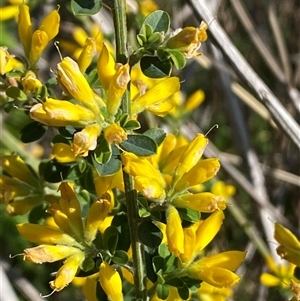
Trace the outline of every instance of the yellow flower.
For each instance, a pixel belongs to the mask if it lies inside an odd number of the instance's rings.
[[[106,262],[102,262],[100,266],[99,279],[99,281],[109,300],[116,301],[123,301],[122,286],[122,282],[119,273],[111,266],[107,263]]]
[[[124,129],[117,124],[115,123],[112,124],[105,128],[104,132],[104,136],[107,142],[111,144],[114,143],[120,144],[122,142],[127,139],[127,134]]]
[[[36,30],[32,35],[31,45],[29,55],[29,60],[31,65],[33,65],[37,62],[48,43],[48,36],[46,32],[41,30]]]
[[[49,41],[53,39],[58,33],[59,31],[60,21],[60,17],[58,10],[58,9],[51,12],[45,17],[40,25],[39,30],[44,31],[47,35]]]
[[[181,223],[181,219],[178,212],[174,206],[169,206],[167,210],[166,211],[166,220],[167,224],[166,229],[166,234],[168,243],[168,247],[171,252],[177,257],[181,254],[185,253],[184,252],[184,234]]]
[[[108,90],[109,88],[110,83],[115,73],[115,61],[113,57],[110,53],[105,42],[103,45],[101,52],[99,56],[98,62],[97,64],[98,76],[105,90]]]
[[[1,7],[0,8],[0,22],[8,20],[17,16],[19,12],[19,7],[15,5],[7,5],[9,6]]]
[[[30,70],[29,69],[26,74],[22,79],[21,81],[23,86],[23,91],[28,94],[34,93],[33,94],[37,93],[38,90],[41,86],[42,88],[42,83],[38,80],[34,72]]]
[[[175,93],[180,89],[180,85],[179,78],[175,77],[170,77],[160,82],[149,90],[144,93],[133,100],[131,110],[133,115],[136,115],[145,110],[146,110],[152,106],[156,105],[167,99]]]
[[[200,287],[197,292],[197,294],[200,298],[200,300],[205,301],[227,301],[230,296],[231,296],[233,292],[231,288],[230,287],[218,288],[209,284],[205,282],[202,282]]]
[[[94,39],[92,38],[87,38],[85,42],[85,44],[81,53],[77,61],[79,68],[81,72],[85,72],[88,67],[91,63],[93,59],[93,58],[96,54],[96,44]]]
[[[89,151],[95,149],[97,145],[97,139],[101,132],[101,128],[98,123],[94,123],[85,127],[84,129],[79,132],[75,133],[73,141],[73,149],[75,156],[87,156]]]
[[[278,246],[276,250],[278,255],[282,258],[294,264],[299,267],[300,267],[300,242],[298,238],[289,230],[280,224],[275,222],[275,226],[274,237],[280,245]]]
[[[65,287],[72,281],[76,274],[85,257],[83,252],[79,252],[71,256],[66,260],[61,268],[57,272],[55,280],[49,282],[52,289],[56,291],[60,291],[61,290]]]
[[[165,190],[166,184],[164,179],[161,174],[146,158],[138,157],[135,154],[126,152],[121,154],[122,162],[124,166],[124,171],[134,176],[135,180],[136,189],[142,193],[146,197],[152,200],[161,201],[165,200]]]
[[[218,181],[213,184],[211,189],[212,193],[216,194],[217,195],[221,196],[225,199],[226,199],[234,195],[236,191],[235,187],[232,185],[228,185],[221,181]]]
[[[95,113],[93,114],[99,115],[99,108],[97,103],[95,100],[94,93],[90,87],[86,79],[82,73],[77,63],[69,57],[65,57],[57,66],[57,72],[58,80],[63,87],[64,90],[81,104],[89,109]]]
[[[46,125],[59,127],[64,126],[70,125],[76,127],[84,127],[90,124],[95,120],[96,116],[92,111],[81,106],[68,101],[55,99],[51,98],[46,98],[46,100],[43,104],[39,103],[33,106],[30,110],[30,117],[33,119]]]
[[[23,67],[22,63],[15,59],[15,56],[8,53],[7,47],[2,46],[4,47],[0,47],[0,74],[3,75],[10,71],[14,69],[24,69],[21,67]]]
[[[52,147],[52,151],[51,149],[52,154],[57,161],[61,163],[67,163],[76,161],[76,157],[72,148],[71,145],[70,145],[63,143],[55,143]]]
[[[198,28],[192,27],[187,27],[183,28],[180,32],[170,38],[167,42],[166,47],[168,48],[180,50],[185,56],[187,58],[191,58],[199,54],[197,52],[201,45],[201,42],[205,41],[207,39],[207,35],[206,31],[208,27],[206,23],[202,22]]]
[[[31,47],[31,43],[33,31],[29,12],[29,8],[26,4],[22,4],[19,6],[18,25],[19,37],[23,46],[26,57],[29,57],[29,55]]]

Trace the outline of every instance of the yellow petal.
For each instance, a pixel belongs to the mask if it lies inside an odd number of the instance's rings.
[[[99,79],[105,90],[109,90],[110,83],[116,71],[115,68],[115,61],[113,57],[110,53],[105,43],[103,43],[102,49],[100,54],[99,57],[97,66],[98,74]]]
[[[58,271],[56,275],[56,279],[54,280],[49,282],[52,289],[56,291],[60,291],[61,290],[65,287],[72,281],[76,274],[78,269],[82,263],[85,257],[83,252],[80,252],[73,255],[66,260],[64,264]]]
[[[217,210],[224,210],[226,207],[226,203],[224,199],[209,192],[202,192],[200,193],[183,195],[173,200],[173,204],[177,207],[185,208],[186,207],[200,212],[209,213],[213,212]]]
[[[14,201],[8,203],[6,207],[6,211],[9,212],[7,213],[13,216],[16,215],[23,215],[38,205],[43,201],[41,197],[41,196],[27,196],[20,199],[19,198],[14,200]]]
[[[219,159],[215,158],[211,158],[207,159],[201,160],[192,167],[189,171],[184,174],[183,175],[177,183],[175,187],[176,191],[181,191],[189,187],[204,183],[214,177],[218,172],[220,168],[220,164]]]
[[[5,21],[10,19],[13,18],[18,15],[19,9],[19,7],[18,6],[10,5],[9,6],[1,7],[0,10],[0,22]]]
[[[184,110],[187,112],[193,111],[195,109],[199,106],[201,105],[201,104],[204,100],[205,96],[203,91],[199,89],[192,94],[188,97],[184,105]]]
[[[50,245],[41,245],[36,247],[30,248],[24,250],[24,260],[36,263],[53,262],[63,259],[79,252],[82,252],[77,248],[69,246],[59,245],[54,246]]]
[[[42,244],[60,244],[72,246],[79,246],[74,238],[68,235],[57,229],[47,226],[35,224],[31,224],[27,223],[28,224],[19,224],[18,223],[17,228],[20,234],[26,238],[28,240],[35,243]]]
[[[275,228],[274,237],[278,242],[280,244],[293,249],[300,250],[300,242],[298,239],[291,231],[280,224],[279,223],[275,223]]]
[[[182,254],[180,254],[180,258],[181,262],[183,262],[184,265],[188,265],[191,260],[193,260],[194,256],[194,252],[196,240],[196,235],[195,228],[193,227],[183,228],[184,232],[184,253]]]
[[[106,262],[102,262],[100,266],[99,281],[101,285],[101,286],[110,300],[115,301],[123,301],[122,286],[122,282],[119,273],[111,266],[107,263]]]
[[[29,57],[30,47],[31,49],[32,33],[33,33],[32,28],[31,20],[30,19],[29,8],[26,4],[21,4],[19,7],[18,23],[18,27],[19,37],[23,46],[24,50],[26,56]]]
[[[98,125],[97,123],[86,126],[82,131],[75,133],[73,141],[73,149],[75,156],[88,156],[88,152],[95,149],[97,145],[97,139],[101,132],[101,128],[99,124]]]
[[[174,206],[169,206],[166,212],[166,217],[167,223],[166,232],[168,243],[168,247],[171,252],[175,254],[174,255],[178,257],[179,255],[184,253],[184,234],[183,229],[181,223],[181,219],[178,212]]]
[[[83,74],[81,72],[77,63],[69,57],[65,57],[57,66],[57,72],[58,80],[62,85],[66,92],[74,98],[79,102],[91,110],[96,114],[100,113],[99,112],[99,108],[94,98],[94,94],[87,81]]]
[[[18,179],[24,182],[29,184],[34,187],[37,187],[39,181],[34,175],[25,162],[18,156],[13,155],[9,155],[7,156],[3,156],[0,160],[0,166],[9,174],[13,177]]]
[[[49,41],[51,40],[58,34],[59,30],[60,20],[60,16],[58,12],[58,10],[55,10],[51,12],[45,17],[40,25],[39,30],[46,32]]]
[[[88,68],[92,61],[94,56],[96,55],[96,47],[95,40],[92,38],[87,38],[85,42],[85,44],[81,53],[77,61],[78,63],[79,68],[81,72],[85,72],[87,68]]]
[[[38,89],[38,88],[42,87],[42,83],[37,79],[35,73],[32,71],[30,70],[26,73],[25,77],[23,77],[21,81],[23,86],[23,91],[28,94],[29,93],[37,93]]]
[[[120,144],[122,142],[127,139],[127,135],[124,129],[117,124],[115,123],[112,124],[105,128],[104,132],[104,136],[107,142],[111,144],[114,143]]]
[[[52,147],[52,154],[57,161],[61,163],[68,163],[76,161],[76,157],[70,145],[63,143],[55,143]]]
[[[103,198],[96,200],[91,206],[88,213],[87,217],[85,221],[85,238],[87,242],[87,243],[91,243],[94,239],[97,233],[98,229],[104,220],[107,216],[110,209],[109,193],[108,195],[107,193],[107,199]]]
[[[41,30],[36,30],[32,35],[32,39],[30,51],[29,55],[29,59],[30,63],[32,66],[36,64],[42,53],[46,47],[48,43],[48,36],[46,32]]]
[[[223,220],[225,217],[223,211],[216,211],[201,223],[196,233],[197,239],[196,247],[195,248],[196,252],[198,252],[202,250],[208,245],[218,232],[222,224]]]
[[[135,179],[135,183],[136,189],[142,193],[145,197],[153,201],[161,202],[164,201],[166,195],[165,194],[165,190],[163,186],[161,185],[160,181],[155,178],[153,178],[149,176],[146,177],[142,176],[136,176]]]
[[[134,115],[138,114],[149,107],[155,104],[157,104],[173,95],[175,93],[180,89],[180,85],[179,78],[175,77],[170,77],[160,82],[151,89],[144,94],[137,98],[132,104],[132,114]]]
[[[280,286],[282,281],[281,280],[281,279],[275,276],[268,273],[263,273],[260,277],[260,281],[263,285],[268,286]]]
[[[191,141],[186,149],[182,154],[179,161],[178,166],[175,172],[175,174],[173,178],[173,184],[176,185],[176,184],[184,174],[192,169],[198,162],[202,156],[205,148],[208,142],[208,139],[202,134],[197,134],[193,140]]]
[[[68,101],[49,98],[48,97],[43,104],[39,103],[33,106],[30,110],[30,117],[35,120],[40,122],[46,125],[53,126],[58,126],[58,127],[70,125],[76,127],[83,127],[90,124],[94,122],[96,117],[94,113],[90,110],[83,107],[79,105],[74,104]]]

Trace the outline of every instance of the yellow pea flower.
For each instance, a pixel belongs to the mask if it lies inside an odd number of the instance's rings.
[[[183,28],[180,32],[175,35],[168,40],[166,46],[167,48],[176,49],[180,50],[185,56],[186,58],[190,58],[195,56],[199,54],[197,52],[201,45],[201,42],[205,41],[207,39],[207,35],[206,31],[208,27],[206,23],[202,22],[198,28],[192,27],[187,27]]]
[[[37,78],[34,72],[30,70],[26,72],[26,74],[21,80],[23,87],[23,91],[27,94],[33,94],[37,93],[38,89],[43,85]]]
[[[189,112],[192,111],[202,104],[202,103],[204,100],[205,96],[203,91],[199,89],[197,90],[189,96],[184,104],[184,108],[185,112]]]
[[[110,53],[107,47],[106,43],[103,43],[102,49],[100,54],[98,60],[97,66],[98,76],[105,90],[109,90],[110,83],[116,71],[115,70],[115,61],[113,57]]]
[[[22,66],[24,65],[17,60],[16,60],[14,55],[9,54],[7,47],[3,46],[1,47],[0,48],[0,74],[3,75],[10,71],[14,69],[23,69]]]
[[[93,58],[96,54],[96,44],[94,39],[92,38],[87,38],[84,45],[83,49],[77,61],[79,68],[81,72],[85,72],[88,67],[91,63],[93,59]]]
[[[111,266],[107,263],[106,262],[102,262],[100,266],[99,279],[100,284],[107,296],[108,296],[109,300],[116,301],[123,301],[122,286],[122,282],[119,273]]]
[[[30,110],[30,117],[35,120],[49,126],[56,126],[58,127],[70,125],[76,127],[84,127],[88,125],[94,121],[96,117],[94,112],[88,109],[76,104],[74,104],[68,101],[55,99],[51,98],[46,98],[46,100],[43,104],[39,103],[33,106]]]
[[[19,7],[15,5],[7,5],[9,6],[1,7],[0,8],[0,22],[8,20],[18,15],[19,11]]]
[[[61,245],[51,246],[53,245],[38,245],[40,246],[29,248],[24,250],[24,260],[36,263],[54,262],[66,258],[75,254],[81,252],[81,250],[77,248],[69,246]]]
[[[47,35],[49,41],[53,39],[58,33],[59,31],[60,21],[60,17],[58,10],[58,9],[51,12],[45,17],[40,25],[39,30],[44,31]]]
[[[120,144],[122,142],[127,139],[127,134],[125,130],[117,124],[115,123],[112,124],[105,128],[104,132],[104,136],[107,142],[111,144],[114,143]]]
[[[233,290],[229,287],[227,287],[219,288],[211,285],[203,281],[201,284],[200,288],[198,289],[197,294],[200,298],[200,300],[207,301],[227,301],[229,297],[233,294]]]
[[[82,73],[77,63],[69,57],[65,57],[57,66],[57,74],[59,83],[62,85],[64,90],[81,104],[88,108],[96,114],[99,115],[99,108],[95,99],[94,94],[88,83],[86,79]]]
[[[73,149],[75,156],[88,156],[88,152],[95,149],[97,145],[97,139],[101,132],[101,128],[99,124],[98,123],[94,123],[85,127],[84,129],[79,132],[75,133],[73,141]]]
[[[174,206],[169,206],[167,210],[166,211],[166,219],[167,223],[166,230],[166,234],[168,243],[168,247],[171,252],[175,254],[174,255],[178,257],[179,255],[184,253],[184,234],[181,223],[181,219],[178,212]]]
[[[49,282],[52,289],[56,291],[60,291],[61,290],[69,284],[74,278],[78,270],[78,269],[84,260],[85,256],[83,252],[79,252],[75,254],[74,254],[67,259],[64,264],[58,271],[56,274],[56,276],[55,280]]]
[[[85,221],[85,239],[88,244],[92,242],[94,239],[98,230],[98,229],[106,217],[110,209],[110,202],[108,199],[102,198],[97,200],[91,205],[87,217]],[[109,196],[109,194],[106,195]]]
[[[22,46],[23,46],[26,57],[29,57],[29,55],[31,47],[32,36],[33,32],[32,25],[30,17],[29,8],[27,5],[23,4],[22,3],[19,7],[18,23],[18,27],[19,37],[21,41]]]
[[[52,147],[52,148],[51,152],[54,158],[60,163],[65,163],[74,162],[76,161],[76,157],[72,148],[71,145],[70,145],[63,143],[55,143]]]
[[[31,65],[35,65],[42,53],[46,47],[48,43],[48,36],[46,32],[41,30],[36,30],[32,35],[31,45],[29,55],[29,60]]]
[[[175,93],[180,89],[180,85],[179,78],[175,77],[171,77],[164,80],[159,82],[159,83],[149,90],[147,91],[132,102],[131,110],[133,115],[137,115],[138,114],[144,110],[147,110],[148,108],[165,100],[171,96]]]

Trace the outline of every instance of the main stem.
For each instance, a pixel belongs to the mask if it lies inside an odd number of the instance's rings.
[[[131,239],[132,251],[132,257],[134,268],[134,281],[136,292],[136,298],[145,301],[147,298],[146,279],[147,281],[145,266],[145,254],[143,245],[139,242],[137,230],[139,225],[138,220],[139,217],[138,212],[138,206],[136,190],[134,188],[134,182],[132,176],[131,176],[124,172],[123,173],[127,211],[127,215]],[[116,43],[116,59],[118,63],[124,64],[128,63],[127,40],[126,10],[126,0],[113,0],[112,11],[115,29]],[[130,83],[127,89],[123,96],[122,103],[122,112],[131,115],[130,102]]]

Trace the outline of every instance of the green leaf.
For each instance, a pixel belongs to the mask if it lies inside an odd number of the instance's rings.
[[[83,262],[80,268],[85,272],[87,272],[93,269],[95,265],[95,264],[92,258],[88,257],[86,257]]]
[[[190,293],[188,288],[184,285],[183,287],[179,288],[177,288],[178,293],[182,300],[188,300],[189,298]]]
[[[45,133],[48,127],[40,123],[36,122],[32,122],[24,126],[20,132],[21,136],[20,138],[23,143],[29,143],[37,140],[41,138]]]
[[[73,164],[70,168],[68,172],[67,179],[70,180],[74,181],[79,179],[80,178],[84,176],[84,172],[86,167],[86,164],[84,160],[83,159],[82,163],[78,164]]]
[[[183,220],[185,220],[189,222],[195,223],[196,222],[200,219],[201,215],[198,211],[187,208],[177,208],[178,212],[179,212],[180,216]]]
[[[92,89],[97,89],[101,88],[101,84],[99,80],[98,73],[97,69],[95,69],[91,71],[86,77],[89,84]]]
[[[128,223],[127,216],[124,214],[117,214],[119,215],[115,215],[112,221],[111,225],[115,227],[119,232],[119,236],[121,239],[120,238],[117,245],[117,249],[119,250],[122,250],[126,252],[128,251],[131,243],[130,236],[129,228]]]
[[[94,240],[93,243],[98,250],[104,249],[104,242],[103,238],[102,233],[98,231]]]
[[[163,270],[164,266],[164,258],[163,258],[159,256],[155,256],[154,258],[153,256],[152,263],[155,273],[156,272],[160,271],[158,270]]]
[[[143,133],[144,136],[148,136],[149,137],[155,141],[157,145],[160,145],[162,143],[166,136],[166,133],[160,128],[152,128],[150,129],[149,129]]]
[[[137,155],[138,156],[148,156],[156,153],[157,151],[157,145],[154,140],[147,136],[141,135],[127,135],[127,140],[123,141],[120,145],[125,151],[131,152]]]
[[[125,114],[121,114],[117,120],[116,118],[116,122],[118,121],[120,125],[120,126],[124,128],[124,126],[129,120],[129,114],[123,113]]]
[[[64,127],[59,127],[58,130],[60,134],[66,138],[72,139],[74,134],[76,133],[77,129],[71,126],[68,126]]]
[[[96,148],[93,154],[95,159],[97,163],[104,164],[109,162],[112,156],[112,151],[111,146],[105,139],[103,135],[100,138],[99,143]]]
[[[294,270],[294,274],[293,272],[294,277],[298,279],[299,281],[300,279],[300,267],[298,267],[296,266]]]
[[[161,257],[165,258],[169,256],[170,254],[171,256],[170,250],[169,252],[168,246],[164,243],[165,244],[161,244],[158,248],[158,252]]]
[[[107,248],[111,254],[115,254],[114,253],[117,247],[117,245],[119,238],[119,233],[117,229],[113,226],[109,226],[105,231],[103,235],[104,242]]]
[[[175,263],[177,260],[177,258],[172,254],[170,255],[166,258],[165,268],[165,272],[168,273],[170,273],[174,271],[176,269],[176,265]]]
[[[166,280],[166,284],[171,285],[169,286],[173,286],[179,288],[185,287],[184,286],[185,284],[184,283],[180,278],[173,278],[171,279],[167,281]]]
[[[140,129],[141,127],[140,123],[136,120],[131,120],[127,122],[126,122],[124,126],[124,129],[130,131]]]
[[[138,211],[139,215],[141,218],[145,218],[151,216],[151,213],[144,208],[140,208]]]
[[[126,252],[122,250],[116,250],[112,258],[113,262],[120,265],[125,265],[128,261],[128,256]]]
[[[163,238],[163,235],[160,229],[150,221],[144,221],[139,225],[138,230],[138,237],[140,242],[151,248],[157,248],[160,244]]]
[[[170,59],[169,59],[162,61],[159,58],[150,56],[145,56],[141,59],[140,63],[141,69],[145,76],[152,78],[161,78],[170,76],[172,69],[172,64]]]
[[[166,50],[170,55],[173,62],[176,68],[179,70],[185,67],[186,63],[186,59],[183,54],[182,52],[175,50],[170,49],[166,49]]]
[[[64,143],[65,144],[70,145],[70,141],[66,138],[59,134],[57,135],[56,135],[53,137],[51,143],[52,141],[52,144],[60,143]]]
[[[148,15],[145,19],[143,23],[142,28],[146,25],[148,25],[152,28],[153,32],[162,32],[166,33],[169,29],[170,25],[170,18],[168,14],[164,11],[160,10],[156,10]],[[141,29],[140,33],[143,34],[142,29]]]
[[[30,212],[28,216],[28,219],[29,223],[33,223],[36,224],[40,222],[46,218],[47,217],[46,206],[45,204],[40,204],[43,200],[42,196],[37,196],[36,199],[36,204],[39,206],[35,206]]]
[[[13,86],[11,86],[6,89],[6,95],[9,97],[13,98],[14,100],[23,101],[27,100],[27,96],[22,90],[17,87]]]
[[[69,166],[66,166],[59,163],[54,159],[47,161],[42,161],[40,165],[39,166],[39,170],[40,176],[41,174],[44,179],[44,180],[50,183],[55,183],[60,182],[66,178],[69,170]]]
[[[93,15],[99,12],[101,8],[102,2],[102,0],[71,0],[71,8],[74,14],[77,15]]]
[[[166,300],[168,298],[169,294],[169,289],[167,285],[162,284],[158,284],[156,287],[156,291],[158,298],[163,299],[161,300]]]
[[[147,202],[146,198],[142,197],[138,197],[138,199],[137,199],[139,203],[143,208],[148,209],[148,200]]]
[[[171,54],[164,49],[166,48],[158,48],[157,50],[157,54],[158,58],[162,61],[169,59],[171,55],[169,55]]]

